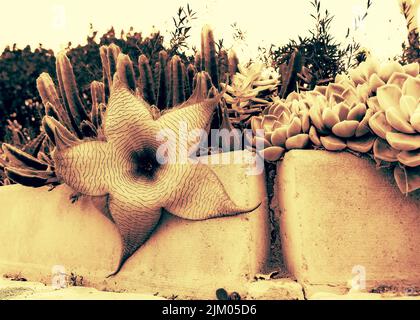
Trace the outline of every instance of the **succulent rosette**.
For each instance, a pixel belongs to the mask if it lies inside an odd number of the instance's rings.
[[[257,117],[253,117],[251,121],[251,125],[254,136],[252,143],[262,157],[268,161],[278,161],[286,150],[306,148],[310,143],[309,135],[310,125],[309,111],[306,103],[302,100],[291,100],[287,101],[277,99],[272,105],[265,109],[262,115]],[[264,136],[258,135],[258,130],[263,130]]]
[[[259,112],[271,103],[271,99],[269,98],[277,89],[279,83],[278,79],[263,69],[263,65],[259,63],[254,63],[247,67],[238,64],[238,72],[233,75],[231,84],[221,83],[221,87],[226,90],[224,97],[228,105],[232,108],[230,109],[240,115],[236,118],[240,121],[243,121],[249,118],[251,114],[254,114]]]
[[[374,138],[371,133],[368,126],[368,122],[373,113],[364,103],[359,101],[349,102],[344,99],[343,94],[346,90],[342,85],[333,83],[326,86],[323,94],[321,91],[314,91],[305,93],[305,99],[310,106],[309,113],[312,124],[309,135],[312,142],[315,146],[322,147],[330,151],[339,151],[348,148],[354,151],[364,153],[369,152],[373,146]]]
[[[398,186],[402,192],[407,193],[420,188],[420,80],[418,63],[413,63],[403,66],[394,61],[381,64],[373,58],[369,58],[356,68],[349,71],[349,75],[338,75],[335,82],[325,87],[319,87],[313,92],[306,93],[313,105],[310,110],[311,119],[316,128],[315,133],[321,134],[320,141],[327,150],[338,150],[346,148],[342,137],[347,139],[346,144],[348,148],[360,152],[368,152],[372,147],[374,157],[378,163],[395,163],[394,176]],[[335,136],[323,136],[329,129]],[[321,99],[318,93],[322,94]],[[359,121],[358,125],[355,120]]]
[[[374,133],[378,136],[373,149],[375,158],[379,161],[392,162],[398,163],[394,170],[394,176],[399,187],[402,192],[407,193],[420,188],[420,77],[417,70],[417,75],[415,76],[404,73],[393,74],[390,79],[395,79],[395,81],[390,81],[377,89],[378,109],[369,122],[370,127]]]

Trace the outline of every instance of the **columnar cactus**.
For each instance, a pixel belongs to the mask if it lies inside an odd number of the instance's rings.
[[[156,96],[157,107],[161,110],[167,107],[168,98],[169,80],[167,71],[167,67],[168,55],[166,51],[163,50],[159,52],[159,58],[156,64],[155,69],[155,78],[157,97]]]
[[[298,79],[298,75],[301,71],[303,66],[303,59],[301,54],[296,48],[292,54],[291,53],[290,59],[288,64],[284,64],[280,65],[281,81],[281,88],[279,92],[280,97],[285,98],[292,92],[297,90],[296,83]]]
[[[222,83],[226,83],[228,79],[229,73],[229,66],[228,53],[223,49],[221,49],[218,54],[218,67],[219,81]]]
[[[229,76],[232,77],[238,72],[239,72],[238,66],[239,64],[239,60],[237,56],[235,51],[232,49],[231,49],[228,54],[228,68]]]
[[[171,105],[174,106],[178,105],[182,103],[186,100],[185,91],[186,82],[185,84],[186,77],[185,72],[183,72],[183,64],[179,56],[176,55],[172,57],[170,64],[171,72]]]
[[[135,91],[137,86],[136,76],[135,76],[133,63],[132,62],[129,56],[124,54],[119,54],[117,60],[117,67],[116,71],[119,79],[123,82],[125,86],[127,86],[130,90]]]
[[[201,36],[201,70],[208,72],[215,87],[218,88],[219,86],[219,82],[218,63],[216,55],[216,47],[213,32],[209,25],[204,25],[202,29]]]

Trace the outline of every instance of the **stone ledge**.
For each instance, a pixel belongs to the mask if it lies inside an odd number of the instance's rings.
[[[249,283],[248,290],[247,299],[262,300],[304,300],[303,287],[297,282],[290,279],[271,279],[269,280],[261,280]]]
[[[99,211],[100,202],[92,198],[82,198],[74,204],[70,203],[69,198],[71,191],[66,186],[61,186],[49,192],[47,188],[35,189],[16,185],[0,188],[0,243],[0,274],[11,273],[20,273],[29,280],[51,284],[51,270],[54,265],[63,265],[67,271],[84,277],[85,285],[103,290],[159,293],[162,296],[176,295],[180,297],[215,298],[215,292],[220,286],[232,291],[245,290],[248,280],[253,278],[254,274],[262,271],[268,258],[270,245],[264,174],[248,176],[250,152],[236,152],[231,154],[239,155],[244,161],[238,164],[210,165],[219,177],[233,200],[239,205],[251,205],[261,201],[262,205],[256,210],[248,214],[203,221],[188,221],[166,214],[155,232],[145,245],[129,259],[120,273],[116,277],[106,278],[116,267],[120,253],[120,238],[114,225]],[[214,160],[217,154],[209,159]]]
[[[0,300],[163,300],[165,299],[149,294],[127,293],[108,292],[100,291],[93,288],[83,287],[69,287],[61,289],[56,289],[53,287],[41,283],[4,280],[0,278]]]
[[[355,266],[365,267],[366,286],[371,287],[384,284],[397,284],[401,286],[418,286],[420,282],[420,252],[418,248],[420,241],[420,191],[407,196],[401,194],[393,181],[392,173],[384,169],[376,170],[374,162],[348,153],[335,153],[323,151],[300,150],[288,152],[283,162],[278,165],[277,186],[280,201],[280,229],[283,253],[288,269],[306,289],[311,286],[330,287],[336,291],[346,289],[350,280],[355,279]]]

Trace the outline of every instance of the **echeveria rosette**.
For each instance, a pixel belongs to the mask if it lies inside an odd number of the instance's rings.
[[[399,84],[408,76],[416,77],[419,73],[419,66],[417,62],[402,66],[397,61],[390,61],[385,63],[381,63],[376,59],[372,57],[368,57],[365,61],[361,62],[360,65],[353,69],[349,70],[348,74],[340,74],[336,76],[334,86],[341,86],[341,96],[343,97],[347,104],[357,104],[361,102],[366,104],[372,110],[377,111],[379,108],[377,97],[377,89],[386,84]],[[318,90],[325,94],[327,87],[318,87],[314,90]]]
[[[43,121],[44,128],[55,148],[52,153],[56,173],[59,178],[77,192],[91,196],[107,196],[109,212],[121,235],[123,247],[117,273],[124,263],[148,238],[160,220],[162,209],[184,219],[199,220],[247,212],[255,208],[242,208],[233,203],[218,178],[209,167],[203,164],[179,161],[178,152],[189,150],[194,153],[195,143],[186,140],[186,149],[181,150],[185,137],[179,134],[181,123],[186,124],[187,136],[192,130],[208,128],[214,111],[220,99],[220,95],[212,99],[201,101],[189,100],[184,106],[165,113],[155,121],[147,104],[143,99],[137,97],[116,78],[103,121],[103,129],[104,141],[80,140],[54,118],[46,116]],[[174,138],[173,143],[169,143],[166,150],[167,162],[157,161],[165,155],[159,149],[162,144],[156,138],[161,130],[165,130]]]
[[[303,101],[295,100],[285,101],[277,99],[270,107],[266,108],[261,116],[252,117],[251,124],[254,136],[253,143],[253,147],[258,149],[261,145],[262,150],[257,150],[262,157],[267,161],[275,161],[279,160],[286,150],[301,149],[306,148],[309,144],[309,131],[310,127],[309,112],[307,106]],[[258,135],[258,130],[263,130],[264,137]]]
[[[394,170],[394,176],[401,191],[405,193],[411,192],[420,188],[420,76],[405,75],[399,74],[398,77],[400,81],[384,85],[378,88],[377,95],[379,109],[371,119],[369,123],[371,128],[378,137],[374,147],[374,154],[375,158],[381,161],[398,163]]]
[[[305,99],[310,106],[309,113],[312,125],[310,129],[310,139],[315,146],[322,147],[330,151],[340,151],[348,148],[354,151],[362,153],[367,153],[372,149],[374,138],[370,133],[368,126],[368,120],[373,115],[364,102],[356,102],[348,103],[342,95],[345,90],[343,86],[332,83],[327,86],[324,94],[318,91],[314,91],[305,93]]]

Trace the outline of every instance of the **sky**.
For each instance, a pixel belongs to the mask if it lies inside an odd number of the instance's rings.
[[[13,0],[1,0],[2,4],[0,15],[0,48],[16,43],[21,47],[27,45],[36,46],[41,42],[45,48],[51,48],[56,52],[63,48],[70,41],[74,44],[85,44],[90,22],[101,35],[113,25],[117,31],[131,27],[148,35],[154,27],[164,34],[173,29],[173,18],[179,6],[185,6],[188,2],[191,8],[197,12],[198,19],[194,20],[189,44],[199,47],[201,25],[208,23],[213,27],[216,40],[223,37],[225,46],[234,47],[241,60],[256,57],[258,46],[267,47],[271,44],[280,45],[287,43],[289,39],[297,39],[298,35],[305,36],[312,25],[310,0],[207,0],[191,0],[187,1],[169,0],[119,0],[115,1],[101,0]],[[404,17],[400,13],[398,0],[372,0],[372,5],[364,22],[358,26],[356,31],[352,32],[352,36],[381,60],[396,56],[401,53],[401,43],[406,40],[406,29]],[[336,39],[345,43],[345,36],[348,27],[354,30],[354,18],[364,14],[367,0],[321,0],[322,8],[329,10],[335,17],[332,23],[332,32]],[[245,33],[246,42],[235,42],[233,38],[233,22]]]

